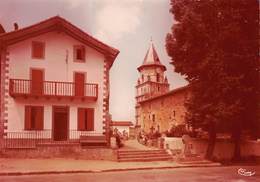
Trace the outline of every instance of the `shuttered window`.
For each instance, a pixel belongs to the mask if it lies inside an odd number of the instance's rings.
[[[33,41],[32,44],[32,58],[40,59],[44,59],[45,55],[45,46],[44,42],[39,42]]]
[[[25,106],[25,130],[43,130],[44,114],[44,107],[42,106]]]
[[[80,45],[76,45],[75,47],[74,45],[74,61],[77,62],[85,62],[85,47]]]
[[[78,130],[83,131],[94,131],[94,109],[92,108],[78,108]]]

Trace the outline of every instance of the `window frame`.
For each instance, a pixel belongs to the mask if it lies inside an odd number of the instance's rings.
[[[77,110],[77,130],[80,131],[86,131],[90,132],[95,131],[95,108],[88,108],[82,107],[78,107]],[[80,118],[80,114],[83,114],[79,112],[81,111],[79,110],[83,111],[84,114],[83,119],[83,123],[81,123]],[[88,117],[88,112],[92,112],[93,115],[91,116],[89,115]],[[93,120],[88,121],[88,118],[90,118]],[[88,122],[92,122],[90,124],[90,126],[88,124]],[[91,127],[89,129],[88,126]]]
[[[29,131],[39,131],[44,130],[44,106],[36,105],[25,105],[24,110],[24,130]],[[42,113],[41,118],[42,116],[41,121],[43,123],[37,123],[37,121],[39,122],[39,120],[37,118],[37,109],[41,109],[41,115]],[[32,120],[32,109],[33,107],[36,111],[36,114],[34,124],[34,128],[32,128],[33,123]],[[29,121],[30,122],[29,125],[27,119],[28,115],[27,117],[28,112],[27,114],[27,109],[29,109],[29,118],[30,116]]]
[[[39,41],[32,41],[31,48],[31,57],[34,59],[38,59],[42,60],[45,59],[45,42]],[[41,44],[43,47],[42,53],[42,57],[36,57],[34,54],[34,50],[35,52],[34,45],[36,44]]]
[[[85,63],[86,61],[86,49],[84,45],[74,45],[73,48],[73,61],[79,63]],[[79,50],[83,51],[83,59],[77,59],[77,50]]]

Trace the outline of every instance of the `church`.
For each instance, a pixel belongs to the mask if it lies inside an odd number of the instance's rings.
[[[174,125],[178,125],[185,124],[185,114],[186,110],[184,105],[186,101],[190,94],[189,87],[190,86],[186,86],[171,90],[167,78],[164,74],[166,70],[166,68],[161,62],[159,58],[154,45],[152,40],[146,54],[142,64],[137,69],[139,73],[139,77],[137,81],[136,90],[136,104],[135,108],[136,114],[135,116],[136,120],[136,126],[140,128],[146,132],[148,132],[152,129],[162,132],[168,130],[170,126]]]

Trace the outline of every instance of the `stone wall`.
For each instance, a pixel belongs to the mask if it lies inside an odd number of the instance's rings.
[[[156,129],[157,129],[159,125],[160,132],[163,132],[169,129],[171,123],[176,124],[174,125],[184,124],[186,110],[184,104],[189,95],[189,91],[188,87],[181,87],[183,88],[173,90],[169,92],[166,94],[160,96],[153,99],[150,99],[146,101],[141,103],[140,110],[140,120],[141,128],[145,130],[147,132],[149,132],[152,126]]]
[[[217,139],[213,155],[216,160],[229,160],[233,157],[234,147],[234,143],[229,139]],[[242,157],[256,156],[260,157],[260,141],[243,141],[241,145],[241,153]],[[192,146],[192,153],[200,155],[201,157],[205,157],[208,144],[208,141],[205,139],[201,139],[191,138],[190,142]],[[183,139],[179,138],[180,139],[176,138],[166,137],[164,141],[165,141],[164,146],[166,149],[166,145],[169,149],[175,150],[177,149],[182,151],[183,152],[184,145],[183,145],[179,142]]]
[[[76,159],[97,160],[105,160],[116,161],[117,159],[116,150],[113,150],[109,148],[89,148],[83,149],[79,146],[58,146],[56,147],[52,146],[48,147],[44,146],[45,147],[38,147],[34,149],[3,149],[0,154],[0,157],[11,158],[72,158]]]

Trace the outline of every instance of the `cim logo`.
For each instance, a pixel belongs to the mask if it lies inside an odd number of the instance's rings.
[[[255,175],[255,172],[253,171],[247,171],[246,169],[240,168],[238,170],[238,174],[242,175],[243,176],[251,176]]]

